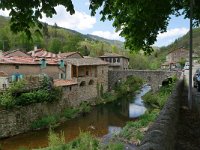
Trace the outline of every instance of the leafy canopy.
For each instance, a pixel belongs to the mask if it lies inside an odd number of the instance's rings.
[[[114,21],[113,25],[116,29],[116,30],[121,32],[120,35],[124,37],[126,41],[125,43],[126,47],[132,50],[138,50],[143,49],[146,54],[152,52],[151,44],[152,46],[156,40],[158,34],[166,31],[170,19],[170,15],[174,15],[178,16],[183,15],[187,18],[189,18],[190,8],[190,0],[90,0],[91,15],[95,15],[97,10],[101,8],[100,13],[102,17],[101,20],[106,20],[106,19]],[[17,32],[25,31],[28,36],[31,36],[30,28],[36,25],[41,28],[42,24],[37,20],[42,17],[42,12],[48,17],[52,17],[53,14],[56,14],[55,6],[60,5],[65,6],[67,11],[72,15],[75,11],[71,0],[0,0],[0,9],[6,9],[11,10],[10,14],[11,18],[11,27],[12,31]],[[195,25],[199,25],[200,15],[200,0],[195,0],[194,9],[194,15]]]

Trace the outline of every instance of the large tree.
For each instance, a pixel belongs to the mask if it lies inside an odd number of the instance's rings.
[[[121,31],[120,35],[124,37],[126,41],[125,44],[129,49],[134,50],[138,50],[143,49],[147,53],[151,52],[152,50],[150,46],[155,42],[158,34],[166,31],[171,15],[177,15],[175,16],[183,15],[187,18],[189,18],[190,7],[190,0],[90,0],[90,4],[91,14],[94,15],[99,8],[101,9],[100,13],[102,16],[101,20],[109,19],[114,21],[113,26],[116,27],[116,30]],[[60,5],[65,6],[67,11],[69,11],[72,15],[74,12],[74,8],[71,0],[0,0],[0,9],[7,9],[11,10],[10,14],[11,18],[11,27],[12,31],[16,32],[25,31],[30,36],[30,29],[33,25],[37,25],[41,28],[41,23],[37,20],[42,17],[42,13],[46,14],[46,16],[51,17],[54,13],[56,15],[55,6]],[[194,15],[195,25],[198,25],[200,18],[200,0],[196,0],[194,7]]]

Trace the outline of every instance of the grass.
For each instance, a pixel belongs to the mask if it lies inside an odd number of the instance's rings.
[[[136,144],[140,142],[143,138],[146,128],[150,125],[151,122],[155,122],[154,121],[158,115],[159,114],[159,110],[157,109],[155,109],[151,111],[148,111],[143,115],[136,121],[131,121],[126,124],[126,125],[119,134],[118,136],[117,134],[117,138],[119,138],[123,140],[127,140],[131,143],[136,143]]]

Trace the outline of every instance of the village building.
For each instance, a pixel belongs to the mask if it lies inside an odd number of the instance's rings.
[[[99,96],[103,93],[105,93],[108,89],[108,63],[98,58],[80,58],[78,59],[68,59],[65,61],[67,65],[67,73],[68,73],[66,77],[67,80],[71,80],[75,81],[76,84],[77,82],[77,95],[78,95],[76,103],[78,104],[79,103],[84,100],[90,100]]]
[[[169,52],[166,57],[166,62],[165,62],[161,65],[161,69],[167,69],[172,70],[177,69],[181,69],[180,66],[179,62],[182,60],[188,60],[189,51],[185,49],[182,46],[181,48],[175,49]]]
[[[99,57],[100,58],[104,61],[108,62],[109,64],[109,70],[127,70],[128,68],[129,62],[129,58],[125,57],[125,56],[114,53],[105,53],[104,55]]]
[[[166,62],[174,62],[178,63],[180,60],[181,59],[187,59],[189,54],[189,51],[182,47],[181,48],[175,49],[169,52],[166,57]]]
[[[65,79],[66,73],[66,65],[65,65],[63,60],[61,59],[49,57],[49,53],[47,52],[48,59],[46,59],[43,57],[34,57],[26,56],[26,54],[25,54],[22,56],[16,56],[10,52],[8,56],[7,54],[9,53],[7,51],[5,54],[1,52],[0,57],[0,70],[4,72],[10,77],[11,77],[11,81],[10,82],[19,80],[20,79],[24,78],[24,76],[29,75],[47,74],[50,77],[54,79]],[[13,52],[16,54],[16,51]],[[19,54],[22,55],[22,54],[23,53]]]

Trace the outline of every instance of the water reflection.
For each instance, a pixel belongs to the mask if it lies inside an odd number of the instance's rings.
[[[56,132],[64,131],[65,138],[66,142],[70,141],[77,137],[81,131],[88,131],[98,137],[101,137],[107,134],[119,132],[123,126],[125,126],[126,122],[132,120],[137,117],[138,117],[144,113],[146,109],[143,104],[141,98],[144,94],[150,90],[150,86],[145,85],[141,90],[141,92],[135,96],[132,100],[122,99],[111,103],[100,105],[96,107],[88,114],[68,121],[62,124],[57,128],[56,127]],[[1,140],[0,143],[4,150],[15,150],[21,147],[33,148],[44,147],[48,145],[48,140],[47,136],[49,131],[47,130],[42,130],[18,135],[13,137]]]

